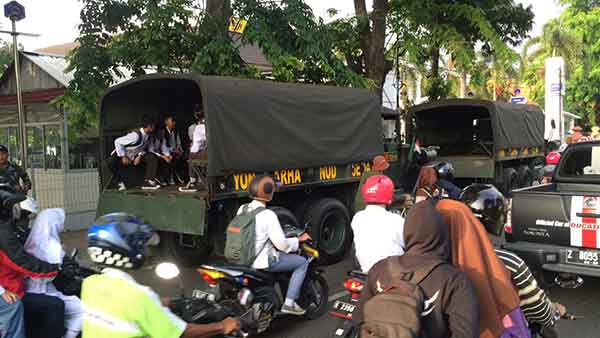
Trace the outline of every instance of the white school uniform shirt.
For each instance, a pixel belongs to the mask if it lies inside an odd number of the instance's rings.
[[[190,152],[193,153],[197,153],[206,149],[207,147],[206,131],[205,124],[201,123],[197,124],[194,130]]]
[[[298,238],[286,238],[276,214],[272,210],[266,209],[256,215],[256,237],[255,248],[258,252],[252,267],[256,269],[267,269],[269,266],[269,257],[279,257],[278,250],[287,253],[297,251],[299,246]],[[252,211],[260,207],[267,207],[261,201],[252,201],[248,206],[248,211]],[[242,213],[244,206],[238,209],[238,215]]]
[[[381,260],[391,256],[398,256],[404,254],[405,246],[403,234],[404,230],[404,218],[398,215],[388,211],[382,207],[374,205],[367,205],[365,209],[355,214],[351,224],[353,231],[356,257],[360,265],[363,272],[368,273],[371,267]]]
[[[127,156],[130,160],[134,160],[137,156],[144,153],[147,147],[149,135],[145,133],[143,128],[140,128],[140,134],[142,137],[142,142],[138,142],[138,133],[134,132],[130,132],[124,136],[118,138],[114,141],[115,149],[112,153],[116,153],[120,157]],[[129,144],[133,144],[136,143],[139,145],[132,147],[128,147]]]

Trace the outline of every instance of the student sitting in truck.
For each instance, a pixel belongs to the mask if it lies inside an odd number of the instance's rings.
[[[206,189],[206,177],[205,168],[196,168],[193,163],[193,160],[203,160],[207,159],[207,145],[206,128],[204,120],[204,113],[202,110],[195,112],[197,123],[194,129],[188,162],[190,180],[186,186],[178,188],[180,192],[196,192],[200,189]]]
[[[161,187],[155,180],[157,172],[158,161],[156,156],[148,151],[149,136],[155,129],[154,121],[150,117],[145,116],[142,121],[142,127],[132,131],[114,141],[115,148],[111,154],[109,163],[109,167],[114,177],[118,183],[118,190],[122,191],[126,190],[123,174],[123,170],[130,165],[138,166],[144,162],[146,169],[144,184],[141,189],[150,190],[155,190]]]
[[[156,177],[155,181],[161,186],[167,186],[169,181],[169,177],[171,173],[170,167],[173,162],[173,154],[171,153],[171,149],[167,146],[166,141],[159,132],[155,132],[149,136],[148,145],[148,152],[156,156],[157,166],[157,170]]]
[[[180,184],[184,183],[181,177],[181,172],[185,164],[184,154],[182,140],[179,132],[176,128],[176,118],[172,115],[167,115],[164,121],[164,126],[161,132],[161,138],[170,155],[171,160],[167,162],[168,176],[168,182],[170,185],[174,185],[176,181]]]

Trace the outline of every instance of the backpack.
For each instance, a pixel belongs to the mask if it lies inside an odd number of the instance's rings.
[[[421,267],[415,271],[404,271],[393,274],[393,285],[386,285],[373,297],[366,301],[363,307],[363,317],[360,326],[360,338],[423,338],[421,318],[432,310],[427,308],[425,302],[426,298],[419,284],[436,268],[445,263],[440,261]]]
[[[256,215],[267,208],[261,207],[257,208],[249,212],[249,205],[247,204],[242,207],[242,212],[234,217],[227,228],[226,232],[225,257],[229,262],[241,265],[252,265],[258,254],[264,249],[264,245],[257,253],[255,246],[256,240]]]

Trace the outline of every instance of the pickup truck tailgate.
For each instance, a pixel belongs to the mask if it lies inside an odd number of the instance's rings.
[[[596,249],[600,247],[600,195],[580,195],[565,193],[535,193],[533,189],[531,192],[523,191],[514,193],[512,203],[512,219],[513,237],[515,241],[521,241],[572,247]]]

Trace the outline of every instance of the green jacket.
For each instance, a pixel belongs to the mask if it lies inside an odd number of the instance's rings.
[[[366,206],[366,204],[363,199],[361,191],[364,184],[369,177],[377,175],[378,173],[374,171],[369,171],[362,174],[360,182],[356,193],[354,201],[354,212],[362,211]]]

